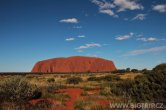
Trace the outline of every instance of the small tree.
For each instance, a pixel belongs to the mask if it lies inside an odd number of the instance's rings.
[[[126,68],[126,72],[130,72],[130,68]]]
[[[138,69],[132,69],[131,72],[135,73],[139,72]]]

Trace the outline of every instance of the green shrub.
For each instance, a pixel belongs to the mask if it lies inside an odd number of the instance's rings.
[[[138,69],[132,69],[131,72],[136,73],[140,72],[139,71]]]
[[[100,95],[106,96],[110,96],[111,94],[110,88],[108,87],[103,88],[100,92]]]
[[[90,77],[86,80],[91,81],[117,81],[121,80],[119,76],[117,75],[105,75],[107,76],[95,77]]]
[[[90,77],[86,80],[91,81],[98,81],[100,79],[98,78],[93,76],[91,77]]]
[[[107,81],[117,81],[121,80],[120,77],[121,76],[115,75],[106,75],[103,79]]]
[[[70,77],[69,79],[68,77],[66,83],[69,84],[77,84],[83,81],[81,77]]]
[[[114,74],[119,73],[126,73],[126,70],[124,69],[119,69],[114,71],[110,72],[112,73],[116,73]]]
[[[55,79],[53,78],[51,78],[47,80],[50,84],[51,83],[55,82]]]
[[[41,88],[42,94],[42,98],[51,98],[50,95],[51,97],[53,93],[54,94],[55,91],[59,89],[59,86],[55,83],[51,83],[46,86],[44,86]]]
[[[162,103],[166,103],[166,79],[165,64],[162,64],[157,66],[152,70],[154,71],[149,71],[149,73],[142,76],[140,76],[136,77],[134,81],[128,80],[124,80],[118,83],[111,87],[111,92],[117,95],[124,95],[124,92],[126,96],[131,96],[131,99],[136,102],[151,102]]]
[[[139,77],[135,79],[135,82],[133,86],[132,87],[132,93],[133,99],[140,102],[143,101],[161,102],[162,102],[166,103],[166,94],[165,96],[166,92],[166,73],[156,73],[158,74],[151,72],[153,73],[147,74],[143,77]],[[135,96],[137,97],[134,97]]]
[[[30,103],[26,109],[27,110],[45,110],[52,107],[54,105],[52,103],[47,100],[40,100],[40,101],[35,104],[36,105],[31,104]]]
[[[49,99],[58,100],[63,102],[71,98],[70,97],[68,94],[60,93],[54,92],[57,90],[57,86],[55,85],[52,86],[44,87],[40,90],[42,90],[42,97],[40,98],[45,99]]]
[[[88,94],[88,92],[84,91],[79,95],[83,96],[87,96]]]
[[[99,80],[106,81],[112,81],[113,77],[112,75],[107,75],[99,78],[101,79]]]
[[[77,100],[74,104],[74,110],[86,110],[85,107],[86,106],[91,103],[89,101],[81,100]]]
[[[164,63],[157,65],[154,69],[153,67],[153,71],[156,73],[161,73],[162,72],[166,73],[166,63]]]
[[[123,80],[118,83],[111,86],[111,92],[115,94],[116,95],[124,95],[124,93],[126,93],[130,94],[131,93],[131,89],[133,82],[132,80],[128,79],[124,80]]]
[[[41,95],[41,93],[37,87],[30,84],[26,81],[24,77],[15,76],[10,78],[6,80],[5,80],[0,83],[0,95],[1,103],[2,103],[6,102],[11,103],[16,106],[20,106],[21,104],[21,106],[26,103],[30,100],[35,98],[39,98]]]
[[[85,91],[96,90],[96,88],[91,86],[85,86],[81,88]]]
[[[130,72],[130,68],[126,68],[126,72]]]

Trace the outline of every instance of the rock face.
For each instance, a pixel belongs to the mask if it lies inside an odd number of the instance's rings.
[[[74,57],[62,58],[56,58],[40,61],[36,63],[32,70],[32,72],[108,72],[116,70],[116,68],[113,62],[112,61],[100,58],[92,57],[76,56],[72,56]]]

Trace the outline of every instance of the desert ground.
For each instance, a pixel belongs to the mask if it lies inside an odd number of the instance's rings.
[[[147,78],[153,74],[157,73],[150,73],[153,71],[143,70],[142,71],[132,72],[131,71],[123,73],[71,73],[65,74],[59,73],[37,73],[17,75],[7,74],[9,75],[0,75],[0,88],[1,96],[0,94],[1,100],[1,109],[4,110],[110,110],[110,104],[115,103],[125,103],[147,101],[148,97],[152,98],[146,94],[150,93],[143,93],[148,90],[148,86],[144,88],[144,81],[147,76]],[[140,89],[135,89],[139,96],[132,97],[135,93],[127,94],[131,92],[128,90],[134,86],[131,85],[136,85],[133,87],[137,88],[137,83],[143,83],[142,88],[138,87]],[[165,77],[165,73],[163,73],[164,76],[159,76],[157,83],[162,83],[158,81]],[[160,96],[164,98],[158,99],[164,102],[166,97]],[[143,89],[141,94],[144,94],[144,96],[140,95],[138,91]],[[153,80],[153,83],[156,83],[156,81],[152,79],[149,80]],[[149,91],[153,94],[153,89]],[[131,110],[134,108],[129,108],[126,110]],[[165,79],[161,82],[165,83]],[[150,84],[150,81],[148,82],[145,82]],[[155,86],[157,92],[157,86]],[[147,88],[147,90],[143,90]],[[160,95],[162,95],[162,91],[161,93]]]

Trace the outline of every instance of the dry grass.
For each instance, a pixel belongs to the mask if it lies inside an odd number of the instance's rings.
[[[29,74],[24,77],[28,80],[27,81],[38,86],[39,88],[51,86],[49,85],[54,84],[65,86],[68,88],[72,87],[73,88],[82,88],[83,90],[83,94],[82,92],[81,97],[88,97],[84,99],[82,99],[80,98],[76,103],[75,101],[75,106],[77,109],[81,109],[82,107],[88,109],[96,110],[100,109],[100,107],[96,107],[95,105],[95,101],[105,100],[108,101],[115,102],[119,102],[123,100],[123,98],[121,97],[115,96],[111,94],[110,89],[111,91],[110,84],[113,82],[107,81],[88,81],[87,79],[90,77],[103,77],[109,75],[117,75],[122,79],[134,79],[136,76],[141,75],[143,74],[141,73],[130,73],[120,74],[102,73],[96,73],[92,74],[77,74],[77,78],[78,77],[80,77],[84,80],[78,84],[66,84],[66,82],[67,78],[71,77],[76,76],[76,74],[43,74],[41,75]],[[57,94],[57,95],[44,92],[42,93],[46,93],[45,95],[43,94],[43,98],[47,98],[59,100],[62,100],[61,98],[63,98],[62,104],[63,106],[65,102],[64,100],[70,100],[70,99],[67,95],[63,94]],[[100,91],[97,93],[91,94],[90,90],[93,90],[97,87],[102,87],[101,91]],[[6,75],[8,76],[3,75],[2,77],[0,74],[0,79],[3,80],[4,80],[8,78],[14,77],[16,76]],[[54,82],[50,82],[47,80],[52,79],[56,80]],[[84,103],[82,103],[82,101],[88,102],[90,104]],[[102,109],[104,110],[105,109],[101,108]]]
[[[36,84],[38,86],[45,86],[49,85],[48,79],[52,78],[56,81],[54,82],[60,84],[65,85],[71,87],[75,87],[96,86],[101,85],[102,82],[98,82],[94,81],[93,82],[89,81],[87,81],[88,78],[93,76],[94,77],[102,77],[110,74],[111,75],[115,75],[117,74],[105,73],[93,73],[89,74],[77,74],[77,76],[82,78],[83,80],[84,81],[76,85],[70,84],[66,84],[66,80],[67,78],[75,76],[75,74],[50,74],[34,75],[35,74],[29,75],[31,74],[26,75],[27,80],[31,83],[34,84]],[[134,79],[136,76],[141,75],[143,74],[141,73],[124,73],[126,74],[121,74],[119,75],[121,79]],[[6,75],[1,76],[0,74],[0,79],[3,80],[7,79],[11,77],[16,77],[14,76],[9,76],[11,75],[4,76]]]
[[[144,75],[141,73],[127,73],[120,75],[120,78],[123,79],[132,79],[133,80],[136,76],[140,75]]]

